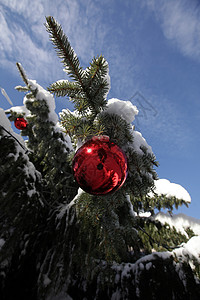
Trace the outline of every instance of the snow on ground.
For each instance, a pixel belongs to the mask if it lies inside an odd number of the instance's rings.
[[[182,199],[186,202],[190,203],[191,202],[191,198],[188,192],[180,185],[175,183],[171,183],[169,180],[165,179],[159,179],[154,182],[155,186],[154,192],[159,195],[166,195],[167,197],[171,197],[175,196],[178,199]],[[154,196],[153,193],[149,193],[149,196],[152,197]]]

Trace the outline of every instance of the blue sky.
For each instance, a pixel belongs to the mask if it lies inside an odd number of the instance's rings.
[[[199,127],[200,123],[200,8],[198,0],[170,0],[166,1],[146,0],[142,1],[136,0],[65,0],[60,1],[48,0],[0,0],[0,86],[4,88],[15,105],[22,105],[23,95],[13,89],[22,82],[15,65],[19,61],[23,66],[30,79],[35,79],[41,86],[46,87],[56,80],[67,78],[56,55],[44,26],[45,16],[53,15],[62,26],[80,60],[83,67],[88,66],[92,58],[98,54],[103,54],[109,64],[111,83],[111,89],[108,98],[117,98],[123,100],[130,100],[141,110],[135,122],[136,129],[140,131],[152,148],[160,164],[157,170],[159,177],[180,184],[190,193],[192,200],[189,208],[182,208],[177,211],[196,218],[200,218],[200,199],[199,195],[200,177],[199,173],[200,167],[199,151],[200,143]],[[57,112],[66,107],[70,107],[67,99],[56,99]],[[0,93],[0,106],[6,109],[10,107],[5,98]]]

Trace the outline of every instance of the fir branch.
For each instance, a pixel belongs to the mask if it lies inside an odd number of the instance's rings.
[[[23,80],[27,86],[29,85],[28,80],[28,79],[23,68],[21,64],[17,62],[16,65]]]
[[[90,67],[86,69],[86,85],[88,90],[89,88],[90,101],[95,111],[99,111],[99,108],[104,108],[106,105],[105,95],[108,93],[109,89],[109,85],[107,79],[104,77],[107,75],[108,71],[108,64],[102,55],[100,56],[94,57],[92,63],[90,63]]]
[[[83,78],[83,71],[81,67],[80,66],[79,60],[70,44],[70,43],[67,37],[64,33],[61,26],[53,17],[49,16],[47,17],[46,18],[46,29],[50,36],[50,38],[54,45],[57,50],[57,55],[61,58],[64,65],[68,74],[78,82],[83,89],[84,89]]]
[[[116,114],[110,114],[106,112],[102,112],[104,113],[99,114],[97,118],[99,124],[104,124],[105,130],[104,134],[109,136],[112,137],[112,141],[116,142],[118,145],[123,146],[127,144],[127,142],[132,142],[132,135],[130,134],[131,130],[130,124],[129,124],[122,118]]]
[[[84,123],[76,129],[79,129],[76,132],[77,138],[81,138],[81,140],[85,140],[88,136],[92,135],[92,129],[90,125],[86,123]]]
[[[81,96],[82,95],[78,96],[78,94],[75,98],[71,97],[70,100],[73,104],[74,102],[74,108],[84,116],[87,116],[88,114],[88,103],[85,97]]]
[[[109,86],[106,80],[101,80],[101,78],[99,78],[98,83],[97,85],[96,83],[94,88],[93,86],[93,91],[91,92],[93,92],[91,96],[91,99],[94,99],[92,102],[98,106],[100,106],[105,107],[106,105],[106,100],[104,99],[104,95],[108,92],[109,88]],[[98,104],[96,100],[99,98],[100,100]]]
[[[90,67],[86,69],[86,70],[88,77],[89,80],[88,87],[90,87],[94,81],[98,81],[96,82],[98,83],[101,76],[105,76],[107,73],[108,68],[108,64],[102,55],[99,56],[98,56],[95,58],[94,56],[92,63],[90,63]]]
[[[150,218],[146,217],[137,217],[137,222],[138,220],[136,227],[140,231],[141,231],[139,234],[144,244],[144,247],[147,247],[150,252],[152,251],[152,245],[156,250],[157,251],[163,251],[163,249],[165,249],[169,251],[182,247],[182,243],[187,241],[188,240],[186,236],[177,231],[175,227],[171,228],[170,228],[168,223],[163,224],[162,225],[160,221],[156,220],[151,217]],[[195,236],[193,232],[191,232],[191,236]],[[145,237],[142,233],[142,232],[146,235],[147,239]]]
[[[66,96],[71,97],[77,97],[82,91],[82,90],[79,85],[76,84],[78,83],[71,82],[67,80],[62,80],[64,81],[58,81],[52,84],[51,84],[49,88],[47,88],[49,92],[53,93],[55,96],[60,97],[60,96],[62,97]]]
[[[29,88],[25,86],[16,86],[15,89],[21,92],[28,92],[29,90]]]
[[[75,116],[68,110],[68,113],[64,112],[61,116],[61,124],[63,128],[64,128],[66,133],[70,135],[70,137],[71,137],[76,134],[76,132],[80,125],[81,121],[81,119]]]
[[[46,28],[51,40],[55,46],[57,53],[57,55],[61,58],[67,72],[76,82],[85,98],[88,106],[91,110],[95,118],[102,108],[106,106],[105,96],[109,89],[108,83],[105,78],[108,70],[108,65],[103,56],[98,57],[91,62],[91,67],[84,72],[80,65],[79,60],[70,44],[70,43],[67,37],[64,33],[61,26],[53,17],[50,16],[46,18]],[[66,91],[56,90],[51,90],[61,96],[68,95]],[[54,88],[56,87],[54,86],[49,89]]]
[[[174,205],[177,210],[178,208],[178,207],[183,205],[183,204],[187,207],[188,207],[188,203],[182,199],[179,199],[174,196],[170,196],[170,197],[164,194],[159,195],[154,192],[153,191],[154,195],[155,196],[151,197],[146,196],[146,200],[145,203],[152,207],[154,207],[154,209],[158,209],[159,211],[163,208],[168,209],[168,213],[172,213]],[[145,208],[147,207],[145,204]]]

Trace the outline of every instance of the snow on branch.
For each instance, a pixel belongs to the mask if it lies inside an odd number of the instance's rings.
[[[178,249],[176,249],[172,252],[174,253],[178,256],[176,257],[185,257],[187,260],[188,258],[192,260],[195,258],[200,264],[200,236],[193,236],[188,242],[183,245],[184,246]]]
[[[192,202],[191,201],[191,198],[189,194],[186,190],[185,188],[184,188],[180,185],[175,183],[171,183],[169,180],[165,179],[159,179],[154,182],[155,186],[154,193],[155,193],[160,196],[163,195],[170,198],[172,197],[176,197],[177,199],[181,199],[188,203]],[[155,195],[151,192],[150,194],[149,192],[149,196],[152,197]]]
[[[135,117],[138,113],[139,112],[136,106],[135,106],[129,101],[125,101],[114,98],[108,100],[106,112],[110,113],[111,114],[116,114],[123,118],[124,119],[129,123],[131,123],[134,121]]]
[[[27,154],[26,155],[27,151],[23,138],[12,130],[11,125],[8,119],[5,114],[4,110],[0,107],[0,125],[3,129],[3,136],[7,136],[14,139],[16,143],[15,144],[16,148],[16,153],[10,153],[10,157],[14,156],[13,157],[16,162],[17,160],[21,154],[22,154],[26,162],[27,163],[23,165],[23,170],[26,176],[28,177],[32,177],[35,183],[36,177],[40,177],[40,173],[35,169],[34,165],[31,163]],[[28,193],[29,196],[37,192],[35,188],[34,184],[31,184],[33,189],[32,190],[30,189]]]
[[[171,227],[175,227],[177,231],[178,231],[187,236],[187,234],[185,230],[188,228],[192,230],[196,235],[200,235],[200,220],[186,215],[184,214],[178,214],[171,216],[168,214],[161,212],[160,212],[156,214],[154,218],[159,221],[163,224],[167,223]]]
[[[49,92],[47,91],[43,88],[34,80],[28,80],[29,85],[31,90],[37,90],[37,94],[36,96],[37,100],[45,100],[46,103],[48,107],[49,111],[49,121],[54,122],[52,123],[57,124],[58,120],[58,116],[55,111],[55,101],[53,95]],[[24,100],[24,104],[26,104],[26,97]],[[29,99],[28,99],[29,101],[31,100]]]
[[[143,155],[144,153],[142,149],[144,149],[145,148],[147,152],[148,153],[152,155],[153,155],[153,152],[151,147],[147,142],[140,132],[134,130],[131,132],[133,137],[133,142],[131,146],[134,150],[135,151],[139,154]]]

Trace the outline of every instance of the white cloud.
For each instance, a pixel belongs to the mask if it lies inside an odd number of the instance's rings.
[[[199,137],[195,135],[195,132],[191,131],[190,122],[190,116],[184,112],[184,108],[180,109],[179,105],[176,103],[176,99],[171,99],[162,94],[159,96],[154,94],[148,89],[144,89],[143,95],[145,99],[140,98],[137,101],[137,97],[132,99],[131,102],[136,105],[139,111],[138,115],[135,117],[134,124],[137,130],[141,132],[147,140],[148,144],[149,142],[153,149],[157,157],[156,149],[159,149],[159,155],[166,155],[173,156],[178,155],[178,157],[182,158],[188,155],[188,151],[190,151],[192,143]],[[162,148],[160,146],[162,142]]]
[[[47,70],[44,69],[44,64],[48,64],[51,59],[52,54],[43,48],[39,47],[31,38],[29,34],[20,26],[17,24],[11,28],[9,26],[9,20],[6,20],[4,16],[0,14],[0,24],[1,38],[0,44],[1,54],[0,61],[1,65],[12,70],[16,71],[15,63],[18,61],[22,63],[27,71],[30,75],[38,77],[39,74],[44,77],[47,77]],[[42,68],[43,71],[41,71],[41,66]]]
[[[3,14],[0,11],[0,25],[1,39],[0,48],[1,52],[4,56],[5,58],[5,53],[7,50],[9,54],[12,50],[12,42],[14,38],[14,34],[12,32],[9,28],[6,20]]]
[[[140,21],[135,23],[137,12],[127,14],[127,18],[124,22],[124,27],[112,20],[115,15],[116,11],[115,0],[107,2],[104,0],[100,1],[88,0],[83,3],[78,0],[70,0],[66,1],[58,0],[36,0],[31,2],[28,0],[0,0],[0,30],[1,34],[0,45],[0,62],[1,66],[17,74],[15,64],[18,60],[22,64],[30,78],[35,79],[43,85],[47,85],[52,82],[65,77],[62,66],[49,40],[44,24],[45,20],[45,16],[52,15],[62,26],[78,56],[84,68],[91,60],[94,55],[103,53],[109,60],[109,66],[113,93],[111,97],[118,97],[122,99],[127,99],[130,95],[130,90],[133,85],[136,90],[138,85],[137,75],[145,73],[140,71],[142,66],[137,64],[137,54],[134,46],[130,48],[126,47],[125,38],[126,29],[128,34],[127,24],[132,27],[130,40],[134,38],[134,45],[137,44],[137,40],[141,25]],[[181,151],[180,146],[185,147],[184,139],[191,135],[187,131],[187,127],[183,123],[181,113],[177,113],[178,107],[173,107],[168,99],[158,99],[152,96],[150,101],[156,108],[158,113],[155,118],[150,115],[147,119],[141,119],[141,110],[135,121],[142,121],[137,125],[140,132],[140,125],[147,133],[148,139],[158,139],[158,144],[160,144],[160,135],[165,146],[174,151]],[[177,0],[177,4],[174,9],[175,12],[171,15],[171,11],[173,7],[171,0],[164,2],[163,1],[157,2],[148,0],[148,5],[152,4],[150,9],[156,12],[158,17],[161,21],[162,25],[169,37],[173,39],[175,33],[173,30],[176,24],[176,15],[180,15],[181,7],[180,1]],[[145,93],[143,85],[144,77],[142,80],[142,89],[145,96],[152,93]],[[105,14],[105,9],[109,10],[109,14]],[[189,12],[185,11],[186,15],[190,14],[191,8]],[[184,30],[179,30],[184,36]],[[194,31],[196,23],[192,27]],[[110,17],[108,21],[105,16]],[[178,22],[182,25],[182,20]],[[127,4],[123,4],[123,9],[126,5]]]
[[[28,0],[20,0],[22,1],[14,0],[4,0],[3,3],[3,7],[8,8],[9,8],[12,13],[18,14],[26,17],[31,23],[33,22],[37,22],[41,17],[43,13],[44,9],[44,4],[47,1],[35,0],[30,3],[30,1]]]
[[[60,0],[56,1],[50,0],[37,0],[31,2],[27,0],[5,0],[2,5],[0,0],[0,30],[1,34],[0,47],[1,52],[0,63],[5,68],[10,68],[10,70],[16,72],[15,63],[17,61],[21,62],[28,74],[39,81],[44,80],[48,80],[53,81],[59,79],[63,74],[62,68],[49,39],[48,34],[45,29],[45,16],[52,15],[61,24],[71,43],[81,61],[87,65],[94,55],[93,50],[95,48],[97,38],[100,45],[103,41],[104,35],[104,30],[101,31],[99,24],[101,20],[101,14],[96,6],[94,6],[92,1],[87,1],[87,3],[80,5],[79,0],[69,0],[64,2]]]
[[[196,59],[200,62],[200,17],[199,19],[200,9],[198,5],[197,7],[197,2],[193,0],[180,0],[172,1],[174,0],[163,1],[165,0],[157,1],[153,0],[149,1],[147,0],[146,3],[149,8],[155,13],[156,17],[161,23],[161,27],[166,38],[176,45],[182,54]]]

